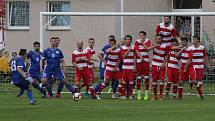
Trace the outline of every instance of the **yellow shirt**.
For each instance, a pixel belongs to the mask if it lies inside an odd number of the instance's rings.
[[[4,56],[3,56],[0,58],[0,71],[4,73],[8,73],[10,71],[8,57]]]

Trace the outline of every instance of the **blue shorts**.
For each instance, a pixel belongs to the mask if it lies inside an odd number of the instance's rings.
[[[58,68],[50,69],[46,68],[44,73],[43,74],[43,78],[52,79],[52,77],[55,77],[57,79],[55,80],[62,81],[66,78],[65,77],[61,69],[62,68]]]
[[[30,77],[32,77],[32,78],[37,80],[40,81],[41,81],[42,75],[43,74],[36,72],[38,73],[30,73]]]
[[[30,82],[26,80],[23,80],[18,83],[16,84],[13,84],[23,90],[28,90],[28,88],[30,84]]]

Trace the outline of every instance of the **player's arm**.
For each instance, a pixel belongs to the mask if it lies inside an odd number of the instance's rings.
[[[43,66],[44,68],[45,58],[42,57],[40,61],[40,72],[43,72],[44,70]]]
[[[106,61],[103,57],[104,53],[100,51],[98,55],[98,57],[106,66]]]
[[[162,68],[166,67],[168,59],[169,59],[169,55],[166,55],[163,63],[162,62],[161,68]]]
[[[76,60],[77,58],[73,52],[72,57],[72,63],[77,69],[82,70],[82,68],[81,68],[76,64]]]
[[[184,47],[180,49],[180,51],[176,52],[175,56],[176,54],[176,57],[180,57],[182,52],[188,47]]]
[[[209,64],[206,52],[204,49],[203,56],[204,56],[203,60],[205,64],[207,70],[209,70],[210,65]]]
[[[113,46],[109,48],[106,50],[106,53],[110,53],[110,51],[116,48],[117,48],[117,46]]]
[[[22,78],[27,78],[28,77],[27,73],[23,71],[21,66],[18,66],[17,71],[24,77]]]
[[[121,55],[122,53],[122,59],[126,58],[131,50],[132,50],[131,46],[126,52],[122,51]]]
[[[64,59],[61,59],[61,60],[62,69],[65,75],[66,72],[66,63]]]
[[[143,45],[147,51],[149,51],[153,49],[159,45],[160,44],[156,44],[148,47],[147,45],[143,44]]]
[[[187,62],[183,71],[186,72],[187,72],[187,70],[192,61],[193,60],[189,58]]]
[[[134,71],[136,74],[137,70],[137,66],[136,66],[137,64],[137,60],[136,56],[137,58],[135,51],[134,54],[135,52],[134,57]]]
[[[144,59],[141,55],[139,51],[139,47],[137,46],[139,46],[136,42],[135,45],[135,49],[136,55],[142,60],[140,61],[144,61]]]

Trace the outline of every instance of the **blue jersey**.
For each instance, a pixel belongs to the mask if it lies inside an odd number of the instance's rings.
[[[42,52],[30,51],[27,56],[30,60],[29,74],[30,73],[36,73],[40,72],[40,61],[42,56]]]
[[[22,81],[26,79],[17,71],[17,67],[18,69],[19,67],[23,69],[22,70],[26,72],[27,71],[26,66],[26,65],[25,61],[23,57],[18,56],[18,57],[15,58],[11,60],[11,68],[12,76],[12,80],[14,84],[18,84],[21,80]]]
[[[100,52],[102,53],[104,59],[107,60],[107,55],[106,50],[111,47],[110,44],[106,44],[101,50]],[[105,69],[105,65],[101,60],[100,62],[100,70],[103,69]]]
[[[60,68],[61,59],[62,61],[64,58],[63,54],[61,50],[57,48],[49,48],[45,50],[44,51],[42,55],[42,59],[43,57],[46,61],[46,68],[49,69]]]

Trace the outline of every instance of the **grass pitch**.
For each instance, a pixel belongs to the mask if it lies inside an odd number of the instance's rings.
[[[206,96],[204,101],[200,100],[198,96],[185,96],[182,101],[174,100],[152,101],[148,100],[148,101],[127,100],[111,99],[109,95],[101,96],[104,98],[101,100],[95,100],[86,98],[82,98],[79,102],[74,102],[69,94],[64,94],[62,99],[40,99],[39,95],[36,95],[37,105],[29,105],[27,98],[25,93],[22,98],[17,98],[15,93],[4,93],[0,92],[0,120],[3,121],[215,121],[215,96]]]

